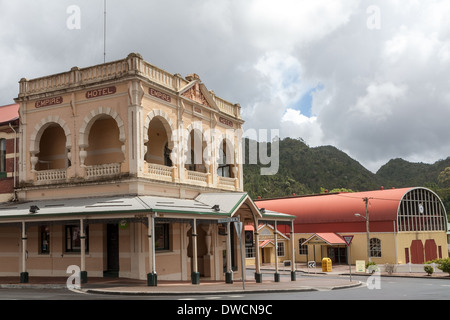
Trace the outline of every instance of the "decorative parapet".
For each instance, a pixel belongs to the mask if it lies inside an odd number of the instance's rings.
[[[19,83],[19,99],[32,95],[36,95],[43,94],[55,91],[71,89],[80,86],[84,86],[96,84],[101,82],[119,79],[124,76],[131,75],[139,75],[161,86],[173,91],[178,92],[191,82],[183,78],[178,74],[172,74],[152,65],[144,60],[140,54],[132,53],[125,59],[111,62],[85,68],[74,67],[68,72],[48,76],[29,80],[22,77]],[[228,115],[241,119],[239,104],[233,104],[216,96],[212,91],[212,96],[220,111]]]
[[[232,116],[236,118],[241,119],[241,106],[238,104],[233,104],[221,98],[216,96],[213,93],[213,98],[220,111],[224,113]]]

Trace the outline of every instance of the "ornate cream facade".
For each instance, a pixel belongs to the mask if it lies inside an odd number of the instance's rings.
[[[157,278],[169,280],[192,280],[193,284],[198,284],[201,278],[232,281],[233,271],[242,270],[239,248],[243,243],[244,225],[258,225],[262,223],[275,223],[291,225],[293,216],[261,211],[243,190],[241,134],[243,122],[239,105],[228,102],[207,89],[198,76],[193,74],[184,78],[177,74],[171,74],[148,63],[138,54],[132,53],[125,59],[85,68],[74,67],[70,71],[30,80],[20,79],[19,95],[15,100],[20,106],[18,182],[15,201],[0,205],[0,276],[20,274],[22,282],[27,282],[29,276],[66,276],[69,271],[79,269],[82,280],[87,282],[87,277],[117,276],[148,280],[149,285],[157,285]],[[255,258],[256,272],[259,276],[259,254],[258,249]]]
[[[189,197],[193,198],[198,192],[198,188],[232,191],[243,191],[240,137],[243,121],[240,115],[240,106],[220,98],[206,88],[196,74],[183,78],[166,72],[145,62],[139,54],[130,54],[126,59],[83,69],[75,67],[68,72],[32,80],[21,79],[20,92],[16,101],[20,103],[21,133],[21,159],[19,169],[21,187],[19,194],[22,199],[34,199],[67,197],[66,187],[71,187],[70,196],[91,195],[94,188],[104,195],[117,194],[116,186],[110,190],[107,183],[98,188],[98,180],[113,180],[120,177],[122,192],[129,193]],[[224,150],[230,160],[225,175],[218,175],[219,157]],[[195,161],[189,161],[190,151],[195,149],[196,154]],[[46,192],[42,192],[42,186],[46,186]]]

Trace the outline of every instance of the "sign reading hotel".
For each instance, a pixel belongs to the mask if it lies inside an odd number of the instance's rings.
[[[63,101],[63,97],[59,96],[60,97],[56,97],[39,100],[35,102],[35,107],[38,108],[46,107],[48,106],[61,104]]]
[[[149,93],[150,95],[165,101],[170,103],[171,101],[171,97],[169,95],[159,91],[152,88],[149,88]]]
[[[100,97],[110,95],[115,94],[117,90],[115,86],[111,86],[111,87],[104,88],[92,90],[86,92],[86,98],[88,99]]]

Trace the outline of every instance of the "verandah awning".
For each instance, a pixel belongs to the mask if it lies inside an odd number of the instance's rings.
[[[55,219],[86,216],[90,219],[100,219],[105,216],[117,214],[127,215],[132,217],[150,213],[172,213],[181,216],[190,216],[216,218],[232,217],[245,202],[253,210],[260,211],[246,193],[205,193],[198,196],[194,199],[185,199],[151,196],[126,196],[92,197],[69,199],[46,200],[3,203],[0,207],[0,224],[17,222]],[[274,212],[260,213],[260,219],[277,219],[290,221],[295,217]]]

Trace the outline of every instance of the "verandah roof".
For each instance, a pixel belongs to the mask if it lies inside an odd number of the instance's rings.
[[[85,198],[15,202],[7,203],[0,205],[0,223],[9,223],[17,221],[62,218],[72,216],[88,216],[91,218],[97,218],[111,214],[127,214],[131,215],[146,214],[154,212],[163,213],[172,213],[182,215],[204,216],[221,218],[233,216],[236,212],[245,202],[251,206],[253,204],[255,210],[259,210],[253,203],[246,193],[211,193],[209,194],[201,194],[194,199],[184,199],[150,196],[118,196]],[[293,216],[272,212],[266,213],[261,213],[261,218],[265,218],[287,220],[293,219]],[[32,206],[39,208],[33,213],[31,209]]]
[[[335,233],[316,233],[302,243],[302,245],[311,244],[324,244],[333,246],[334,245],[346,245],[345,241],[342,237]]]

